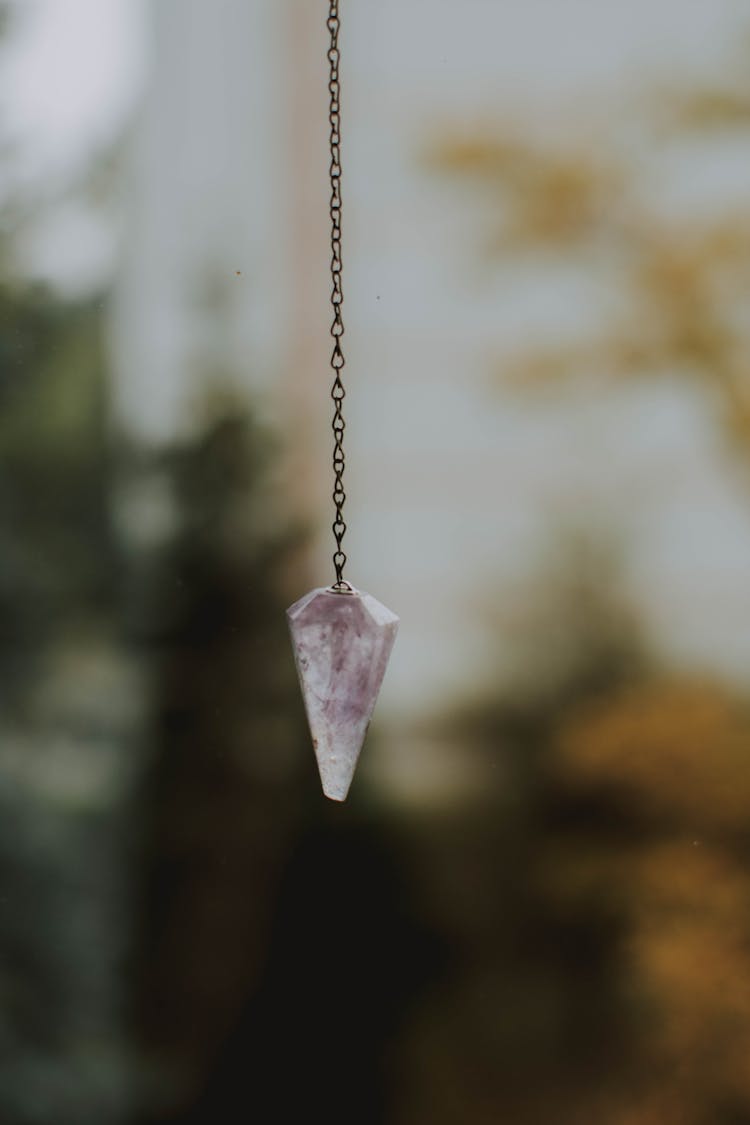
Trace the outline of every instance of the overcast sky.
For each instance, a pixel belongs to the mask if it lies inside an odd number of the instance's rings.
[[[10,128],[35,166],[54,171],[75,164],[93,149],[115,138],[134,100],[144,70],[144,6],[140,0],[24,0],[16,5],[11,46],[3,66],[2,93]]]

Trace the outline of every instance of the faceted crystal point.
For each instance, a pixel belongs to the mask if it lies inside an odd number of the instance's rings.
[[[333,800],[344,801],[349,789],[396,635],[399,618],[369,594],[362,592],[341,593],[320,587],[308,593],[287,610],[296,664],[324,793]]]

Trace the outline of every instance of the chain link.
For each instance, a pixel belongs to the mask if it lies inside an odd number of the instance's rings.
[[[342,271],[341,214],[342,210],[340,145],[341,139],[340,123],[339,36],[340,27],[339,0],[330,0],[327,24],[330,35],[330,43],[327,55],[330,67],[329,76],[330,173],[331,265],[332,288],[331,295],[333,318],[330,331],[334,341],[331,363],[334,376],[331,394],[334,404],[332,427],[334,438],[333,460],[334,486],[332,497],[335,508],[335,516],[332,526],[336,547],[333,557],[336,579],[333,589],[344,590],[349,586],[342,576],[347,557],[341,546],[346,529],[342,509],[346,499],[343,483],[345,460],[343,440],[345,427],[343,404],[346,391],[341,377],[345,362],[342,346],[344,327],[342,314],[343,294]]]

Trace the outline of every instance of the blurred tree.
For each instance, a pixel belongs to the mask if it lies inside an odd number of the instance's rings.
[[[12,702],[11,690],[18,677],[27,677],[30,669],[25,661],[70,622],[83,616],[111,615],[118,578],[117,550],[108,510],[108,482],[111,458],[106,445],[104,422],[105,399],[98,301],[74,304],[40,287],[6,282],[0,284],[0,447],[4,485],[0,493],[4,542],[0,572],[0,630],[4,638],[2,676],[5,708]]]
[[[148,567],[134,639],[153,668],[152,768],[147,778],[144,853],[147,874],[139,955],[138,1032],[148,1073],[140,1121],[206,1125],[217,1120],[296,1120],[303,1115],[340,1125],[355,1119],[363,1125],[385,1121],[384,1043],[431,964],[431,947],[410,918],[384,830],[356,800],[346,809],[322,801],[299,696],[284,615],[288,578],[301,538],[287,523],[269,474],[273,450],[266,435],[230,395],[215,408],[198,440],[158,453],[155,468],[166,476],[174,502],[174,528]]]
[[[121,996],[112,963],[123,953],[122,797],[128,776],[121,755],[130,727],[126,706],[132,704],[127,673],[116,645],[116,593],[120,577],[119,554],[108,511],[110,460],[104,437],[104,369],[98,300],[72,301],[47,288],[24,281],[13,269],[10,240],[0,243],[0,695],[0,867],[2,874],[0,929],[3,1064],[0,1068],[0,1118],[12,1125],[87,1125],[122,1120],[127,1111],[126,1070],[120,1023]]]
[[[284,577],[300,537],[285,526],[282,506],[270,503],[269,438],[251,420],[239,398],[224,397],[195,441],[156,453],[150,471],[164,477],[173,506],[172,531],[143,569],[130,634],[152,670],[151,769],[146,793],[146,899],[142,910],[140,1034],[154,1064],[156,1115],[190,1105],[254,984],[266,940],[274,885],[298,807],[298,772],[302,731],[284,616]]]
[[[408,833],[411,875],[424,920],[453,944],[452,962],[426,1002],[415,1011],[398,1049],[401,1098],[393,1120],[398,1125],[448,1125],[453,1122],[582,1125],[742,1125],[750,1120],[750,994],[750,839],[750,706],[723,685],[668,675],[653,666],[638,629],[617,604],[615,575],[602,566],[586,582],[571,583],[558,557],[559,573],[545,572],[545,591],[517,690],[440,720],[468,758],[483,761],[481,796],[423,820]],[[608,126],[594,146],[565,136],[545,140],[516,125],[448,137],[433,148],[433,165],[466,181],[480,205],[482,247],[489,267],[526,262],[582,271],[612,298],[589,320],[590,332],[542,348],[532,341],[513,359],[502,359],[502,378],[523,387],[559,387],[583,379],[688,377],[718,418],[727,440],[746,465],[750,456],[750,323],[743,311],[750,288],[750,211],[745,198],[685,215],[643,184],[670,151],[690,149],[696,168],[709,141],[749,151],[750,95],[746,67],[737,66],[714,85],[665,87],[625,131]],[[560,622],[569,630],[570,646],[557,643]]]
[[[735,1125],[750,1119],[747,1059],[750,1013],[746,983],[750,976],[750,844],[745,827],[750,815],[750,707],[716,684],[667,678],[650,670],[639,643],[628,644],[615,607],[616,633],[607,628],[607,602],[590,591],[581,605],[593,609],[602,629],[587,629],[589,659],[580,645],[566,675],[559,663],[552,678],[526,681],[525,692],[441,720],[465,754],[484,759],[482,795],[402,828],[406,864],[421,918],[453,950],[446,970],[424,1004],[415,1009],[394,1053],[401,1085],[393,1120],[398,1125],[446,1125],[460,1119],[478,1125],[504,1120],[526,1125],[554,1119],[564,1125],[595,1121],[613,1125]],[[537,642],[546,645],[542,621]]]
[[[581,139],[574,135],[536,136],[514,124],[468,133],[464,130],[435,144],[429,156],[432,165],[471,184],[483,214],[482,252],[489,263],[545,262],[549,270],[580,268],[609,299],[589,320],[591,331],[541,346],[530,345],[499,362],[498,377],[512,386],[537,387],[578,379],[685,377],[704,393],[711,408],[717,403],[724,433],[744,458],[750,455],[750,322],[744,312],[750,290],[750,211],[745,192],[729,199],[719,180],[697,207],[670,200],[668,160],[677,160],[681,180],[693,176],[705,165],[734,167],[738,152],[747,154],[750,143],[750,89],[745,55],[740,55],[716,83],[671,84],[629,111],[627,128],[615,128],[610,114],[594,140],[581,121]]]

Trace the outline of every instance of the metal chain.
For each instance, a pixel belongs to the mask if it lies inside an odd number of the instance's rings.
[[[341,376],[345,363],[342,345],[344,326],[342,315],[343,293],[342,274],[341,221],[342,200],[341,193],[340,123],[339,38],[340,23],[339,0],[330,0],[330,5],[327,26],[330,33],[330,43],[327,55],[330,66],[329,80],[330,172],[331,263],[333,320],[330,331],[334,341],[331,363],[334,379],[331,394],[334,404],[332,427],[334,436],[333,462],[334,486],[332,498],[335,506],[335,517],[332,526],[336,547],[333,557],[336,579],[333,588],[344,592],[350,588],[342,576],[347,557],[341,546],[347,528],[343,518],[343,508],[346,498],[343,483],[345,460],[343,441],[345,426],[343,407],[345,391]]]

